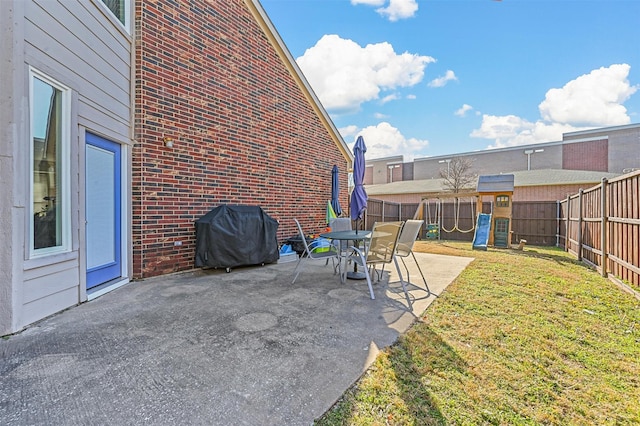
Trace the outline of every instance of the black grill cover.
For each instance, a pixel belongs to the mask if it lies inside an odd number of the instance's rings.
[[[213,209],[195,222],[196,234],[196,244],[195,267],[202,267],[227,268],[272,263],[278,260],[279,256],[277,237],[278,222],[267,214],[259,206],[223,205]]]

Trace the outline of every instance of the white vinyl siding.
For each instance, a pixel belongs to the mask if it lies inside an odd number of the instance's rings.
[[[94,0],[99,10],[92,6],[92,2],[80,2],[72,5],[66,5],[70,0],[39,0],[28,4],[30,9],[25,23],[25,51],[27,62],[33,62],[37,68],[53,76],[74,90],[78,95],[78,114],[80,123],[111,140],[122,140],[122,135],[129,137],[131,108],[130,86],[131,82],[131,38],[113,25],[112,20],[105,19],[107,11],[101,0]],[[55,75],[47,70],[56,69]],[[96,15],[95,12],[100,10],[104,13]]]
[[[131,143],[132,89],[132,61],[133,38],[130,31],[116,19],[101,0],[0,0],[0,22],[4,30],[5,47],[0,64],[0,86],[7,99],[0,107],[0,128],[4,130],[0,151],[0,214],[0,224],[6,232],[4,249],[0,250],[0,334],[13,333],[40,319],[86,300],[85,169],[85,133],[90,132],[118,143],[122,147],[123,169],[123,195],[130,191],[127,173]],[[45,198],[43,183],[34,185],[34,137],[32,125],[32,83],[35,78],[59,91],[61,107],[61,150],[55,152],[57,176],[60,180],[60,191],[55,187],[56,208],[62,203],[66,211],[60,214],[61,225],[55,235],[55,246],[36,249],[33,239],[33,214],[49,206],[45,203],[34,204],[34,198]],[[123,274],[127,275],[129,240],[127,227],[122,235],[123,261]],[[126,0],[125,22],[129,22],[132,1]],[[44,149],[41,130],[38,150],[41,156]],[[129,221],[128,216],[123,215],[123,221]]]

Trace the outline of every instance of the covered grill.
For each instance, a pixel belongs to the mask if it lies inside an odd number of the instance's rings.
[[[279,254],[277,239],[278,222],[267,214],[258,206],[230,205],[223,205],[213,209],[195,222],[196,240],[195,267],[203,267],[224,268],[229,272],[231,268],[241,266],[260,265],[274,262],[278,260]]]

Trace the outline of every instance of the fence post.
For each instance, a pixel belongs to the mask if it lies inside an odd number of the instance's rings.
[[[565,225],[565,251],[569,251],[570,235],[571,210],[571,197],[568,193],[566,200],[567,200],[567,219]]]
[[[560,232],[560,220],[561,220],[560,216],[560,212],[561,210],[560,205],[561,201],[557,200],[556,203],[556,245],[554,246],[558,247],[559,246]]]
[[[582,249],[583,245],[582,236],[583,209],[583,189],[581,188],[578,194],[578,221],[577,240],[578,244],[577,249],[577,260],[582,261]]]
[[[601,274],[604,278],[608,276],[608,255],[607,232],[608,221],[607,200],[607,185],[608,179],[603,177],[601,185],[601,248],[602,252],[601,259]]]
[[[384,222],[385,222],[385,202],[383,199],[382,203],[381,214],[381,221]]]

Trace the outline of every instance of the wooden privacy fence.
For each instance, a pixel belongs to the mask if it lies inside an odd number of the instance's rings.
[[[373,199],[368,199],[367,204],[365,223],[366,229],[371,229],[374,222],[391,221],[396,221],[412,219],[418,206],[418,203],[399,203]]]
[[[557,245],[559,240],[559,227],[558,214],[559,204],[557,201],[523,202],[513,202],[512,219],[512,243],[517,243],[522,239],[526,240],[528,244],[546,246]]]
[[[605,179],[598,185],[568,197],[559,203],[560,230],[560,245],[579,259],[593,265],[604,276],[611,274],[635,286],[640,286],[640,191],[640,171],[609,180]]]
[[[540,202],[514,202],[513,206],[511,243],[517,243],[522,239],[526,239],[528,244],[549,246],[558,244],[558,203],[554,201],[544,201]],[[471,203],[466,199],[459,204],[448,202],[441,203],[439,211],[432,203],[428,211],[421,212],[426,224],[433,223],[440,223],[440,239],[466,241],[472,242],[474,234],[473,230],[476,213],[475,201]],[[375,221],[388,221],[407,220],[413,218],[419,205],[418,203],[399,203],[373,199],[369,199],[365,216],[364,225],[366,229],[371,229]],[[483,212],[491,213],[491,203],[483,202]],[[457,219],[457,228],[467,232],[456,231],[450,232],[445,232],[455,227]]]

